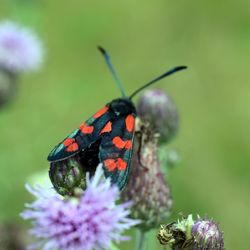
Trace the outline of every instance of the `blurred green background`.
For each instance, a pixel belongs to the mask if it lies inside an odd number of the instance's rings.
[[[250,249],[250,221],[249,217],[250,203],[250,152],[250,135],[249,131],[250,117],[250,89],[249,85],[250,45],[250,1],[244,0],[199,1],[195,0],[184,1],[156,0],[152,1],[132,0],[120,1],[110,0],[94,2],[90,1],[0,0],[0,20],[11,19],[35,28],[44,41],[46,56],[43,69],[37,73],[24,75],[20,80],[17,97],[12,103],[0,111],[0,221],[15,221],[22,223],[19,214],[23,209],[24,203],[30,200],[30,195],[24,190],[24,184],[29,176],[38,171],[48,169],[47,155],[54,145],[107,102],[120,94],[96,47],[102,44],[110,53],[128,94],[153,77],[176,65],[188,65],[190,69],[156,84],[173,97],[179,109],[181,120],[180,132],[171,145],[180,151],[182,158],[182,164],[171,171],[168,178],[172,188],[174,202],[173,215],[169,221],[177,217],[179,212],[206,215],[219,222],[224,232],[226,249]],[[162,249],[155,238],[155,231],[151,231],[148,249]],[[133,242],[119,246],[123,249],[131,249]]]

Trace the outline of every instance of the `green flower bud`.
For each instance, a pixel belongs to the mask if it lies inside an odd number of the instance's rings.
[[[86,188],[86,170],[83,166],[80,160],[80,156],[75,156],[68,159],[62,161],[52,162],[50,166],[49,176],[52,183],[56,191],[60,194],[64,196],[65,195],[70,195],[68,196],[74,195],[75,190],[77,190],[77,188],[84,189]]]
[[[205,219],[198,218],[195,222],[193,219],[191,214],[186,218],[184,218],[180,221],[174,222],[167,225],[162,225],[157,237],[161,245],[170,245],[173,250],[181,250],[179,249],[188,250],[224,250],[224,244],[223,235],[219,228],[217,224],[211,220],[205,218]]]
[[[167,95],[164,91],[156,89],[157,90],[150,90],[146,91],[140,98],[137,105],[137,111],[139,116],[142,120],[151,124],[152,128],[155,132],[159,133],[160,137],[160,142],[165,143],[171,140],[175,135],[178,129],[179,125],[179,118],[176,106],[174,102],[171,97]]]

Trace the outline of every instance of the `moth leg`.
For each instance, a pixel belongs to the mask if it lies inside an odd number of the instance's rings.
[[[141,167],[145,169],[148,169],[148,167],[143,164],[141,158],[142,151],[143,137],[143,133],[141,131],[137,131],[136,133],[136,137],[138,141],[138,149],[137,151],[138,161]]]

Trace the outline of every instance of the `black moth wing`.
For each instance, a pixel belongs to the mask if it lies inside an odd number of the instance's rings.
[[[111,183],[115,183],[121,191],[125,185],[126,185],[130,170],[133,146],[133,141],[135,133],[135,114],[129,114],[125,116],[119,116],[112,120],[112,130],[110,133],[104,134],[100,145],[100,149],[99,156],[100,160],[103,164],[104,172],[105,176],[111,178]],[[129,125],[129,130],[127,129]]]
[[[50,153],[47,159],[51,162],[60,161],[68,158],[73,156],[81,151],[83,151],[91,146],[95,142],[101,138],[100,133],[105,125],[110,121],[111,117],[110,113],[108,110],[109,107],[107,105],[95,114],[91,117],[77,129],[75,130],[67,137],[54,148]]]

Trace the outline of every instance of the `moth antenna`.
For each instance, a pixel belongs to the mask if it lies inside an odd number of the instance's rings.
[[[187,68],[187,66],[178,66],[168,71],[154,79],[149,82],[138,89],[130,95],[129,99],[131,99],[141,91],[154,83],[164,78],[181,70],[183,70]]]
[[[118,86],[118,87],[122,94],[122,98],[123,97],[125,98],[126,96],[123,86],[113,66],[111,62],[110,56],[109,55],[106,51],[105,49],[100,46],[98,46],[99,51],[102,53],[105,59],[106,63]]]

